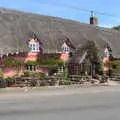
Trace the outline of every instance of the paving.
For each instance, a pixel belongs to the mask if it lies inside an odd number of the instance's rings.
[[[43,88],[35,89],[35,88],[30,91],[25,92],[23,88],[19,92],[8,92],[8,89],[6,90],[7,92],[4,91],[4,95],[1,91],[0,93],[2,93],[0,97],[0,120],[120,120],[120,113],[119,115],[120,107],[120,86],[103,86],[101,87],[80,88]],[[15,87],[14,90],[13,89],[10,91],[15,91]]]
[[[24,95],[34,96],[37,95],[35,96],[39,95],[41,96],[56,95],[64,95],[68,94],[66,95],[71,94],[85,94],[100,92],[115,91],[119,91],[120,85],[115,85],[107,86],[109,85],[98,86],[100,85],[89,86],[73,85],[69,86],[70,85],[66,86],[57,86],[49,87],[51,86],[45,87],[39,87],[35,88],[37,87],[31,88],[32,87],[16,88],[4,88],[0,89],[0,97],[7,96],[5,97],[9,96],[7,97],[13,96],[20,97]]]

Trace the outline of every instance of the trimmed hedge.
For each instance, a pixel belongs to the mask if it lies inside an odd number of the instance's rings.
[[[6,58],[3,62],[4,67],[5,66],[14,67],[18,67],[24,65],[24,62],[22,61],[11,58]]]
[[[44,79],[45,78],[45,74],[43,73],[30,71],[26,71],[26,73],[25,71],[23,77],[36,77],[40,79]]]
[[[36,61],[28,61],[24,64],[29,65],[62,65],[63,63],[63,61],[59,59],[53,58],[42,58]]]

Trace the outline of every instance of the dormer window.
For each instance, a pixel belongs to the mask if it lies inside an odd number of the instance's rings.
[[[40,52],[40,45],[39,41],[32,39],[29,41],[29,48],[31,52]]]
[[[39,52],[39,44],[35,43],[29,43],[29,48],[31,52]]]
[[[109,56],[109,52],[107,48],[106,48],[104,52],[106,58],[107,57]]]
[[[105,48],[104,53],[105,57],[109,57],[112,56],[112,51],[110,47],[106,47],[108,48]]]
[[[63,42],[62,48],[62,52],[65,53],[69,54],[70,53],[74,50],[76,49],[71,42],[68,37],[65,37],[64,44]]]
[[[64,48],[63,46],[63,52],[65,53],[69,53],[69,47],[65,46]]]
[[[36,51],[36,44],[33,44],[33,48],[32,51]]]
[[[62,49],[63,53],[69,53],[70,52],[70,48],[69,47],[66,43],[66,42],[62,45]]]

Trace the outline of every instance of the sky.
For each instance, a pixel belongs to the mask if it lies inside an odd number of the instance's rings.
[[[99,21],[99,25],[103,27],[110,27],[118,25],[120,25],[120,8],[119,10],[120,4],[120,0],[0,0],[0,7],[5,8],[7,8],[19,10],[27,12],[30,12],[39,14],[53,16],[60,17],[68,19],[70,19],[86,23],[89,23],[90,12],[91,10],[95,11],[94,14],[98,17]],[[104,13],[107,15],[98,14],[100,13]]]

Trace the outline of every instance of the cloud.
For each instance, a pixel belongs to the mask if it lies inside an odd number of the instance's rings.
[[[118,25],[114,24],[102,24],[99,26],[106,28],[111,28]]]

